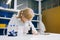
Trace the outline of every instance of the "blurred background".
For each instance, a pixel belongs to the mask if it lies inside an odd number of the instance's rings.
[[[0,35],[7,35],[7,27],[10,20],[13,14],[15,14],[19,13],[10,9],[19,10],[20,10],[28,7],[33,9],[35,13],[35,17],[33,18],[32,22],[37,30],[39,30],[39,28],[40,24],[39,26],[40,20],[42,20],[46,28],[46,32],[56,33],[60,33],[60,0],[40,0],[42,1],[34,0],[1,0],[0,3]],[[3,9],[2,10],[2,8],[3,8]]]

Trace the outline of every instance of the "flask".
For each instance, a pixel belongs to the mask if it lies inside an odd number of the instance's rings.
[[[30,31],[29,29],[27,34],[33,34],[32,31],[32,27],[30,27]]]

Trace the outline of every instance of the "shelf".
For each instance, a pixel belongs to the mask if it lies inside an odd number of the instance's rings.
[[[39,20],[32,20],[32,22],[39,22]]]
[[[1,19],[5,19],[10,20],[12,18],[1,17],[0,18]]]
[[[1,19],[5,19],[10,20],[12,18],[1,17],[0,18]],[[39,22],[39,20],[31,20],[34,22]]]
[[[5,19],[10,20],[12,18],[1,17],[0,18],[1,19]],[[31,20],[34,22],[39,22],[39,20]]]
[[[20,10],[11,9],[0,7],[0,10],[9,11],[14,12],[18,12]]]
[[[39,28],[35,28],[38,30],[39,30]]]
[[[40,14],[35,13],[35,15],[38,15],[39,17]]]

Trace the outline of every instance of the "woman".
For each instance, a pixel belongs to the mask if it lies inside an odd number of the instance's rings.
[[[14,16],[12,18],[9,23],[8,28],[8,32],[14,29],[16,31],[18,31],[18,34],[28,34],[30,33],[27,33],[31,31],[32,33],[29,34],[36,34],[38,33],[34,27],[34,26],[31,21],[33,19],[34,15],[34,13],[32,9],[31,8],[27,8],[25,9],[20,11],[18,17]],[[13,31],[12,33],[14,33]],[[10,26],[11,26],[11,27],[10,28]],[[30,31],[30,29],[31,29],[31,30]]]

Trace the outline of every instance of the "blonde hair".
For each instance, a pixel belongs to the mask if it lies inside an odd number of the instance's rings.
[[[25,9],[20,11],[19,14],[19,18],[23,17],[22,16],[22,15],[29,20],[33,20],[32,19],[34,16],[34,12],[31,8],[27,8]]]

